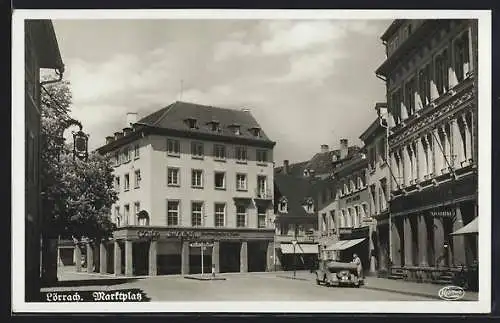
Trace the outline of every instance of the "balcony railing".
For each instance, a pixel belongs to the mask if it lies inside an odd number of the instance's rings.
[[[255,199],[272,200],[273,198],[272,190],[268,189],[263,189],[257,188],[255,191]]]

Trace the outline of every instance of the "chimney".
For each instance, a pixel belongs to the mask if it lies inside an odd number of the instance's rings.
[[[325,144],[324,144],[322,145],[321,146],[321,153],[325,153],[329,151],[329,146]]]
[[[121,132],[115,132],[114,134],[115,140],[117,140],[121,138],[122,136],[123,138],[123,133]]]
[[[250,111],[250,109],[248,108],[243,108],[241,109],[244,113],[245,112],[249,113]]]
[[[113,142],[114,141],[114,137],[112,136],[108,136],[104,139],[106,139],[106,144],[109,144]]]
[[[285,174],[289,174],[289,160],[284,160],[283,165],[283,173]]]
[[[138,121],[138,114],[135,112],[128,112],[126,116],[126,127],[130,127]]]
[[[124,128],[123,129],[123,135],[126,136],[132,132],[132,128],[130,127],[126,127]]]
[[[347,157],[348,153],[348,139],[341,139],[340,142],[340,159],[343,159]]]

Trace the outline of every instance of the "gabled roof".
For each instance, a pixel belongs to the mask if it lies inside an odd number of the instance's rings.
[[[275,174],[274,179],[275,188],[278,191],[276,195],[278,199],[282,196],[286,197],[288,202],[288,214],[292,216],[309,216],[301,204],[309,197],[315,197],[313,189],[313,183],[310,179],[297,177],[292,175],[282,174]]]
[[[332,151],[316,153],[310,160],[297,163],[290,164],[288,168],[289,170],[289,174],[298,177],[302,177],[304,170],[308,169],[314,171],[314,175],[318,176],[322,174],[329,174],[333,169],[335,163],[334,160],[334,156],[336,157],[336,161],[340,159],[341,150],[332,150]],[[347,158],[349,158],[361,149],[357,146],[349,146],[348,149],[348,153]],[[275,174],[283,173],[283,166],[275,167]]]
[[[254,140],[271,142],[270,140],[250,112],[239,110],[223,108],[180,101],[176,101],[168,106],[161,109],[139,120],[138,123],[152,127],[165,129],[176,130],[214,135],[210,123],[215,121],[219,123],[220,131],[215,134],[220,136],[229,137],[246,138]],[[185,120],[194,118],[197,122],[197,129],[190,129]],[[234,125],[240,125],[240,135],[237,135],[229,128]],[[256,137],[250,130],[256,128],[260,129],[260,136]]]

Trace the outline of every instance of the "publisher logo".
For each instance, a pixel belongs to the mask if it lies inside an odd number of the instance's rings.
[[[448,286],[441,288],[438,293],[439,297],[445,300],[449,300],[449,301],[462,299],[465,295],[465,293],[464,289],[458,286]]]

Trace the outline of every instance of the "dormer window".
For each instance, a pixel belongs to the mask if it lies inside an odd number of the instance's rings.
[[[253,136],[258,137],[260,137],[261,131],[261,129],[257,127],[253,127],[249,129]]]
[[[303,172],[303,176],[306,177],[310,176],[309,175],[309,170],[307,169],[306,168]]]
[[[215,120],[208,122],[208,124],[210,128],[211,131],[215,132],[219,132],[220,130],[219,122]]]
[[[288,202],[286,198],[285,197],[281,197],[278,204],[278,209],[280,213],[288,213]]]
[[[190,129],[198,129],[197,122],[198,121],[194,118],[187,118],[186,121],[187,124]]]
[[[314,211],[314,200],[313,202],[312,198],[307,198],[304,203],[304,206],[307,213],[313,213]]]
[[[241,126],[237,124],[233,124],[229,126],[229,127],[234,134],[237,135],[241,135],[240,127]]]

